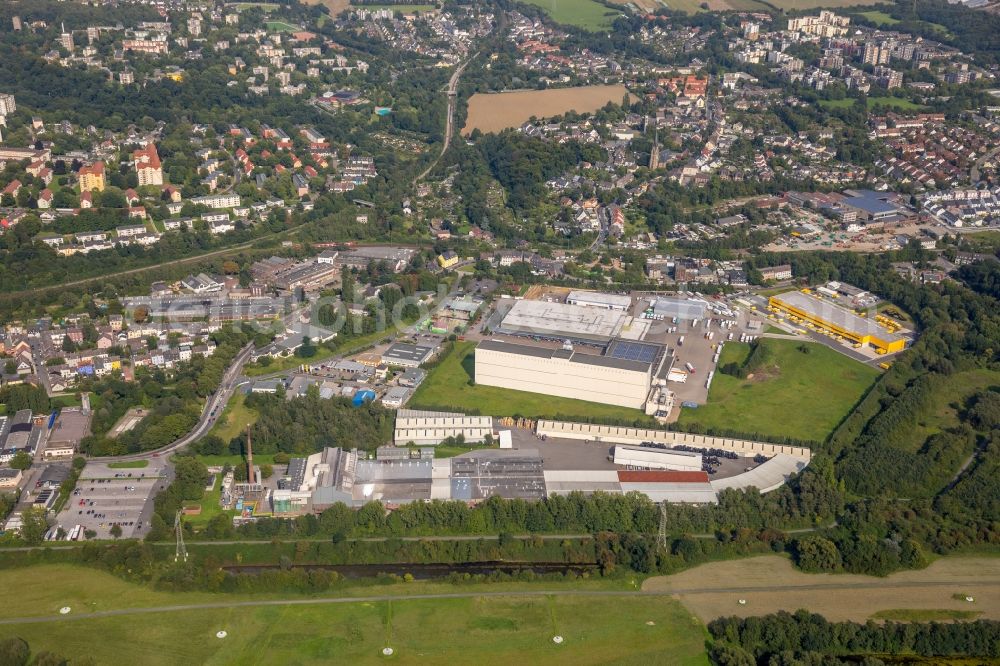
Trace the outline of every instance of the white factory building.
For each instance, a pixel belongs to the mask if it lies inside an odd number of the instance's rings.
[[[529,336],[561,341],[566,340],[590,344],[607,344],[611,339],[620,335],[629,317],[624,312],[595,307],[542,301],[521,300],[516,302],[503,319],[498,332],[522,336]]]
[[[641,469],[653,469],[683,471],[700,471],[702,467],[702,453],[639,446],[617,445],[614,448],[613,462],[617,465]]]
[[[493,339],[481,341],[476,350],[475,363],[475,380],[478,384],[564,397],[640,409],[644,408],[654,380],[658,378],[668,355],[661,346],[639,343],[616,341],[604,356],[575,350],[570,346],[556,349]]]
[[[589,291],[576,290],[569,293],[566,299],[567,304],[580,306],[600,308],[617,311],[627,312],[631,305],[631,298],[627,295],[620,295]]]
[[[402,409],[397,412],[394,434],[394,443],[398,446],[404,446],[410,443],[422,446],[439,444],[447,438],[462,435],[467,443],[481,443],[488,434],[492,435],[493,429],[492,417],[486,416],[465,415],[458,413],[411,410]]]

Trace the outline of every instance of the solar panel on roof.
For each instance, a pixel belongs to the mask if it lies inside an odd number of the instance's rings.
[[[651,364],[655,361],[659,348],[655,346],[639,343],[619,340],[614,343],[607,352],[607,356],[618,359],[642,362]]]

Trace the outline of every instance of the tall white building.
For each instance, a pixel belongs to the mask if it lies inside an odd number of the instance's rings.
[[[16,109],[15,97],[11,94],[4,93],[0,93],[0,116],[12,115]]]
[[[475,351],[475,384],[486,385],[640,409],[644,407],[658,367],[653,361],[632,360],[578,352],[571,349],[554,349],[490,339],[481,341]]]

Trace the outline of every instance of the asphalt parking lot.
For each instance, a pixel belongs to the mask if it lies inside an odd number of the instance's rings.
[[[145,468],[123,469],[113,469],[104,464],[89,463],[85,468],[69,501],[57,517],[57,523],[68,533],[78,524],[85,530],[93,530],[97,539],[111,539],[111,526],[117,524],[121,526],[122,538],[141,537],[148,531],[153,511],[153,497],[168,484],[168,480],[161,476],[164,468],[154,464]]]

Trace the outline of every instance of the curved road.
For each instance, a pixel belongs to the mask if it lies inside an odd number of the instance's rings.
[[[414,184],[420,181],[427,176],[445,154],[450,145],[451,138],[454,130],[454,114],[456,106],[457,96],[457,86],[460,78],[466,67],[478,54],[478,52],[472,55],[465,61],[459,65],[453,73],[449,81],[447,92],[448,98],[448,107],[446,117],[446,125],[443,146],[437,158],[422,172],[413,180]]]
[[[205,435],[215,423],[228,401],[239,384],[238,382],[243,366],[249,360],[253,347],[251,343],[242,349],[224,375],[218,389],[210,396],[199,420],[193,429],[183,437],[166,446],[156,450],[120,456],[95,457],[88,459],[96,462],[131,461],[148,459],[166,455],[183,448],[189,444]]]

